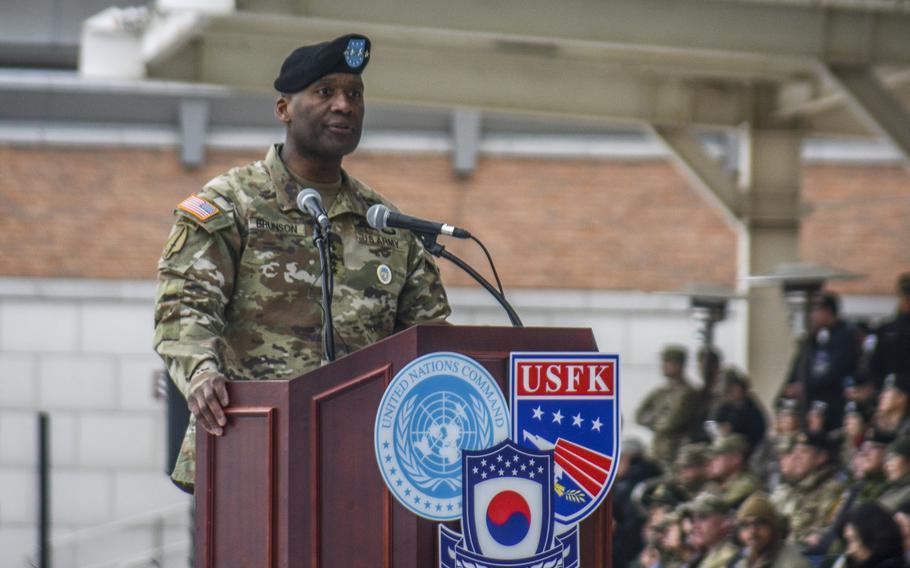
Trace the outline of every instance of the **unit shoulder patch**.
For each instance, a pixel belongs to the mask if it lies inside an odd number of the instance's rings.
[[[189,230],[188,226],[182,223],[178,223],[174,228],[164,248],[163,257],[164,259],[168,259],[175,254],[182,250],[187,240]]]

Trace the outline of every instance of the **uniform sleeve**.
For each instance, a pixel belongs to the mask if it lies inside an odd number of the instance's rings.
[[[218,355],[224,352],[222,335],[225,325],[225,308],[231,298],[241,236],[235,227],[232,213],[221,211],[211,219],[202,222],[178,211],[178,217],[158,264],[158,284],[155,306],[155,349],[164,361],[171,377],[183,394],[187,394],[190,377],[200,364],[209,361],[223,369]]]
[[[409,249],[407,278],[399,296],[396,318],[396,329],[402,329],[420,323],[439,322],[448,317],[451,311],[438,269],[434,261],[419,242],[415,239]]]
[[[654,409],[657,392],[655,391],[648,394],[636,411],[635,417],[637,424],[653,429],[654,423]]]
[[[658,417],[655,421],[653,426],[654,432],[665,432],[669,433],[678,432],[692,422],[693,414],[694,410],[697,410],[697,392],[690,388],[683,388],[672,394],[671,401],[666,413]]]

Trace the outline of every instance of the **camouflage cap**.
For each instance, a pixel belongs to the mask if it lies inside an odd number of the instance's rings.
[[[906,394],[910,394],[910,374],[897,372],[889,374],[884,381],[883,390],[885,389],[894,388],[901,391]]]
[[[750,519],[755,519],[767,522],[768,524],[775,525],[778,519],[778,515],[777,511],[769,497],[764,492],[756,492],[747,498],[740,506],[736,515],[736,521],[741,522]]]
[[[729,453],[744,454],[748,451],[749,445],[748,441],[743,434],[733,433],[715,439],[711,447],[712,455],[731,454]]]
[[[674,463],[677,468],[704,466],[709,461],[711,453],[709,445],[701,443],[694,443],[685,445],[680,448]]]
[[[682,363],[686,361],[688,351],[685,346],[675,344],[671,344],[664,347],[661,353],[661,359],[665,361],[674,361]]]
[[[688,508],[692,515],[696,517],[705,517],[714,514],[726,515],[731,509],[721,496],[706,492],[703,492],[698,494],[692,502],[688,504]]]
[[[642,504],[645,508],[649,508],[657,506],[666,506],[675,507],[686,500],[686,496],[682,491],[673,484],[663,483],[658,483],[647,489],[641,499]]]
[[[664,531],[672,525],[680,522],[683,516],[682,511],[675,510],[665,514],[660,521],[655,524],[653,528],[657,531]]]
[[[901,436],[889,445],[887,449],[887,453],[897,455],[910,461],[910,436]]]

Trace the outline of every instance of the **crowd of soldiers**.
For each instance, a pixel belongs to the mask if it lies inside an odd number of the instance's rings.
[[[823,292],[813,304],[809,327],[776,399],[770,426],[744,372],[724,366],[717,351],[702,349],[696,359],[704,384],[696,387],[685,378],[687,351],[679,346],[666,346],[661,355],[665,383],[648,395],[636,412],[635,421],[654,433],[650,450],[635,438],[625,438],[614,488],[614,566],[650,568],[841,567],[910,567],[910,272],[898,278],[898,313],[875,326],[841,319],[839,297]]]

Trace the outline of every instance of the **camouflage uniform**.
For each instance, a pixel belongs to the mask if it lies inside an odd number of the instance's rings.
[[[732,539],[725,539],[710,549],[701,561],[697,564],[697,568],[725,568],[737,554],[739,549],[734,543]]]
[[[790,528],[789,541],[798,544],[814,533],[822,533],[834,520],[844,494],[845,484],[836,477],[837,471],[833,466],[828,466],[816,472],[811,472],[801,480],[794,484],[786,501],[781,508],[780,513],[789,517]]]
[[[280,160],[280,145],[274,145],[263,160],[233,170],[208,182],[196,196],[207,203],[212,216],[193,214],[178,207],[177,219],[158,265],[159,281],[155,311],[155,347],[177,385],[186,396],[193,373],[218,370],[231,380],[291,379],[319,367],[323,357],[320,265],[309,218],[297,209],[296,197],[303,187]],[[373,204],[390,202],[341,170],[341,182],[327,211],[333,223],[331,246],[334,277],[333,316],[337,356],[353,352],[412,324],[446,318],[451,311],[435,263],[412,233],[401,230],[375,230],[366,223],[366,210]],[[191,421],[172,478],[179,484],[192,487],[195,471],[194,439],[195,423]]]
[[[654,458],[664,465],[672,464],[678,448],[690,440],[693,432],[698,426],[698,416],[697,392],[684,380],[670,380],[667,384],[652,391],[641,404],[636,413],[637,423],[650,429],[655,433],[652,442],[652,453]]]
[[[727,505],[732,508],[736,508],[747,498],[755,492],[762,489],[762,485],[758,477],[747,471],[741,471],[722,483],[710,485],[706,490],[720,496]]]
[[[884,487],[882,492],[878,497],[878,503],[891,512],[895,512],[902,503],[910,498],[910,473],[892,482],[888,482]]]

